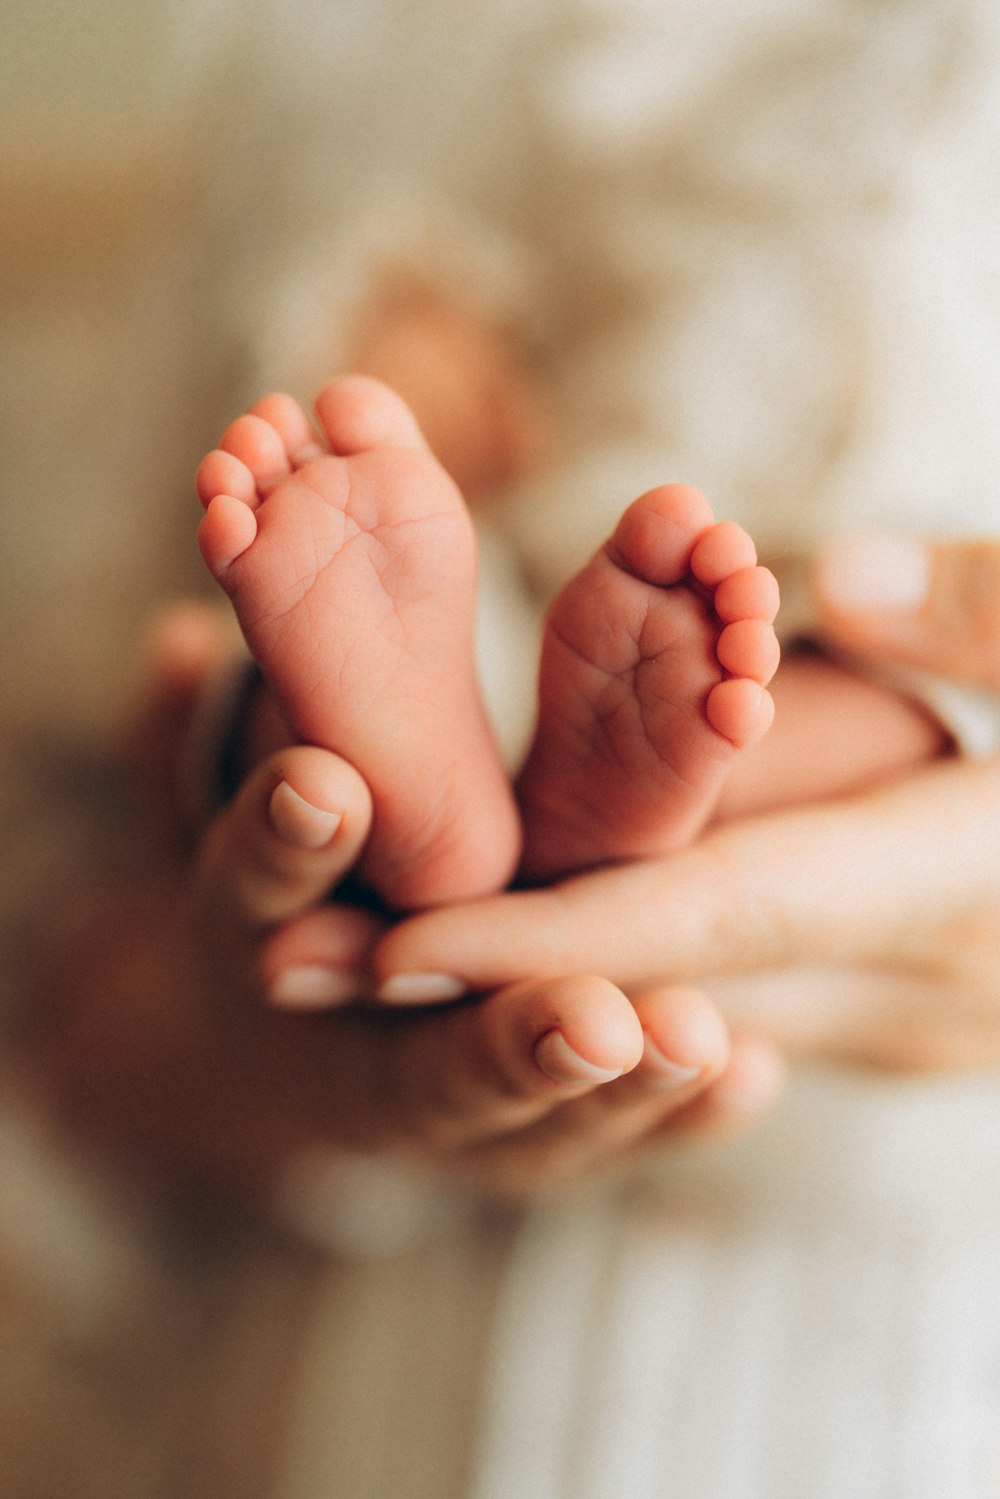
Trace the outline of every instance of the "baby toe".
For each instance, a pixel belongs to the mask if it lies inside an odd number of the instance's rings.
[[[318,417],[333,451],[341,456],[350,456],[379,447],[426,447],[425,442],[415,418],[402,398],[381,382],[368,376],[350,375],[331,382],[321,391],[315,403]]]
[[[706,716],[713,729],[737,748],[744,748],[760,739],[768,730],[773,720],[774,712],[773,700],[764,687],[746,678],[732,678],[715,686],[709,694],[706,703]]]
[[[217,449],[211,452],[203,459],[196,472],[195,481],[196,492],[203,505],[207,507],[217,495],[227,494],[254,508],[259,501],[254,476],[244,462],[227,452]]]
[[[284,442],[273,426],[258,415],[246,414],[235,421],[227,428],[219,444],[220,448],[245,464],[253,476],[258,494],[263,498],[281,481],[289,476],[291,469]]]
[[[257,520],[255,510],[233,496],[222,494],[214,497],[209,504],[198,530],[199,548],[207,566],[217,580],[225,587],[231,565],[251,546],[257,535]]]
[[[724,623],[732,623],[741,620],[758,620],[771,624],[777,615],[780,601],[777,581],[772,573],[764,567],[756,566],[742,569],[723,579],[716,589],[714,600],[715,612]]]
[[[755,545],[747,532],[733,522],[721,522],[710,527],[697,542],[691,554],[690,566],[693,576],[705,586],[715,588],[731,575],[741,570],[753,568],[757,561]]]
[[[324,455],[327,451],[315,432],[311,423],[299,403],[290,395],[280,392],[266,395],[254,403],[249,409],[249,414],[260,418],[271,426],[282,440],[290,465],[295,466]]]
[[[774,630],[769,623],[756,620],[741,620],[728,625],[721,632],[717,646],[717,657],[721,666],[735,677],[749,678],[762,686],[770,682],[779,664],[780,648]]]

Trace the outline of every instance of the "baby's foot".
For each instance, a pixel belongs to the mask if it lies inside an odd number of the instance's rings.
[[[430,453],[405,403],[379,382],[354,375],[326,386],[315,404],[325,439],[319,439],[299,406],[289,396],[267,396],[227,429],[220,447],[200,465],[196,487],[207,510],[198,535],[203,557],[231,599],[246,638],[291,726],[305,740],[337,751],[360,771],[372,790],[376,820],[360,873],[388,903],[402,909],[483,894],[503,886],[517,861],[519,839],[517,812],[478,696],[472,652],[475,575],[474,533],[460,494]]]
[[[548,879],[603,862],[659,855],[688,843],[706,821],[739,750],[764,735],[774,714],[765,686],[776,668],[779,652],[772,624],[778,604],[776,581],[757,562],[751,537],[732,523],[716,524],[706,499],[684,486],[665,486],[643,495],[627,509],[610,541],[556,599],[546,625],[541,668],[539,726],[518,786],[525,827],[524,874],[531,880]]]

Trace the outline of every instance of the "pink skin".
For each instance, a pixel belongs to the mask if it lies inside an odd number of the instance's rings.
[[[758,741],[772,723],[773,703],[765,687],[777,667],[779,650],[772,624],[779,603],[775,579],[757,563],[750,536],[732,523],[716,523],[707,501],[695,490],[671,484],[648,492],[628,507],[609,542],[557,598],[546,625],[541,669],[539,726],[518,786],[526,833],[524,872],[531,881],[546,881],[608,861],[642,858],[669,852],[690,842],[710,816],[740,750]]]
[[[478,696],[472,654],[475,566],[474,533],[460,493],[430,453],[405,403],[376,380],[350,376],[327,385],[316,401],[322,440],[290,396],[269,395],[233,424],[199,468],[196,484],[206,512],[198,534],[204,560],[233,602],[241,627],[291,727],[303,740],[334,750],[358,768],[372,790],[375,821],[360,873],[391,906],[412,909],[496,891],[507,882],[517,862],[520,836],[516,808]]]

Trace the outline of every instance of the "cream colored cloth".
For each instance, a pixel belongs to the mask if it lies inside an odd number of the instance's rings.
[[[473,1211],[424,1223],[421,1242],[385,1241],[352,1262],[334,1261],[313,1311],[293,1394],[293,1418],[274,1499],[618,1499],[798,1499],[804,1493],[826,1499],[988,1499],[1000,1482],[997,1367],[1000,1356],[1000,1274],[997,1270],[999,1135],[995,1084],[856,1082],[818,1073],[798,1077],[780,1114],[738,1145],[704,1146],[641,1178],[581,1192],[528,1213],[520,1225]]]

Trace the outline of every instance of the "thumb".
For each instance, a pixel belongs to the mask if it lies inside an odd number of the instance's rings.
[[[1000,690],[1000,541],[982,540],[945,542],[929,541],[903,534],[875,533],[837,539],[822,549],[814,564],[813,591],[824,635],[834,643],[852,651],[934,672],[956,680]]]

